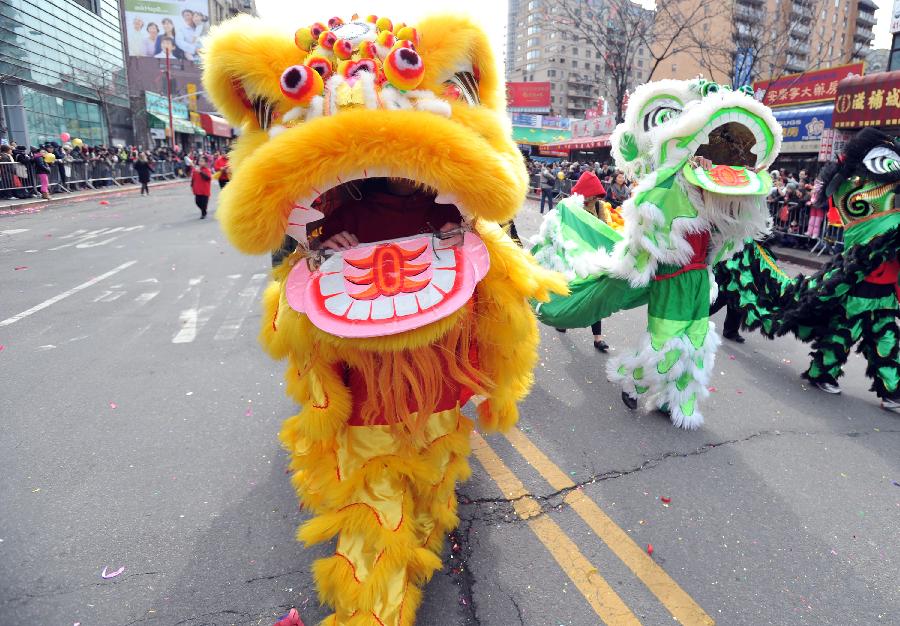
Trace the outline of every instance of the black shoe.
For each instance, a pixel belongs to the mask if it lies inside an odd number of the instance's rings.
[[[888,411],[900,413],[900,391],[881,398],[881,408]]]
[[[737,332],[733,333],[727,333],[723,334],[724,338],[737,343],[741,344],[745,343],[745,338]]]
[[[836,395],[841,394],[841,390],[839,386],[836,381],[832,382],[827,380],[820,380],[816,381],[812,381],[813,385],[823,391],[830,394]],[[884,406],[884,402],[882,402],[882,406]]]
[[[566,334],[565,333],[567,332],[566,329],[558,328],[555,329],[555,330],[560,333]]]
[[[600,352],[605,353],[609,350],[609,345],[605,341],[601,340],[595,340],[593,343],[595,349]]]
[[[630,410],[634,410],[637,408],[638,402],[637,398],[630,395],[626,392],[622,390],[621,397],[623,402]]]

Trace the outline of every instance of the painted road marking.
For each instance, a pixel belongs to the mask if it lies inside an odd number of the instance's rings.
[[[161,292],[158,291],[151,292],[142,293],[137,296],[134,301],[140,306],[144,305],[155,297]]]
[[[103,294],[94,299],[93,302],[111,302],[117,299],[127,292],[123,290],[105,290]]]
[[[194,306],[181,312],[180,319],[182,327],[172,339],[172,343],[189,343],[194,341],[199,333],[209,320],[215,310],[234,286],[241,274],[228,275],[228,283],[226,287],[217,290],[213,303],[205,306],[199,307],[200,290],[195,291]],[[200,282],[195,283],[193,278],[189,289]]]
[[[503,434],[512,445],[547,481],[556,490],[573,489],[563,499],[610,549],[644,584],[659,600],[679,623],[689,626],[709,626],[716,623],[652,558],[591,499],[578,489],[568,475],[556,465],[520,430],[514,428]]]
[[[145,225],[136,225],[128,227],[120,227],[103,228],[91,231],[80,229],[58,239],[74,239],[73,241],[57,246],[49,248],[50,252],[74,246],[79,249],[90,248],[105,245],[116,240],[124,234],[143,229]],[[115,236],[98,241],[96,240],[101,236],[105,237],[111,234]]]
[[[252,309],[251,308],[260,289],[262,281],[266,278],[266,273],[257,273],[252,276],[247,286],[239,292],[236,304],[233,309],[233,313],[222,324],[214,337],[214,341],[220,341],[233,339],[238,333],[244,321]]]
[[[488,444],[481,435],[473,431],[471,438],[473,453],[504,495],[510,499],[518,516],[524,520],[579,590],[601,620],[608,626],[640,626],[639,620],[556,522],[543,513],[537,501],[525,490],[524,486]]]
[[[0,231],[0,235],[13,235],[29,231],[31,229],[7,229],[9,230],[4,230]]]
[[[0,321],[0,327],[10,325],[50,306],[78,292],[88,288],[116,274],[121,271],[126,269],[137,263],[137,260],[132,260],[121,265],[99,276],[93,278],[67,291],[57,295],[23,312],[4,320]]]

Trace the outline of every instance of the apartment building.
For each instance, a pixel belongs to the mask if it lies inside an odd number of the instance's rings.
[[[872,40],[876,6],[874,0],[732,0],[728,4],[713,12],[702,36],[705,47],[678,54],[666,60],[661,71],[657,71],[655,78],[690,78],[700,74],[722,83],[749,83],[757,79],[795,73],[864,60]],[[708,0],[694,0],[702,4]]]
[[[551,114],[582,119],[586,110],[595,107],[599,96],[613,102],[611,81],[606,71],[601,52],[589,44],[577,41],[575,33],[562,27],[554,10],[554,5],[558,10],[559,0],[510,0],[507,31],[506,76],[508,81],[551,82]],[[646,81],[652,64],[648,50],[639,47],[629,74],[629,89]],[[582,0],[578,4],[586,10],[601,12],[608,9],[602,0]],[[646,11],[635,4],[634,11]]]

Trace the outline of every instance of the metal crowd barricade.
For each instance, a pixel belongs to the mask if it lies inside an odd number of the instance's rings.
[[[102,159],[99,159],[90,163],[90,168],[91,176],[90,180],[93,187],[100,187],[121,184],[115,181],[113,167],[114,164]]]
[[[34,174],[32,163],[25,164],[16,162],[4,162],[0,164],[0,197],[7,199],[15,198],[24,199],[32,196],[37,178]]]
[[[107,186],[120,186],[137,182],[137,175],[131,161],[127,161],[111,163],[105,160],[89,161],[67,161],[59,160],[50,164],[49,183],[51,193],[61,193]],[[0,162],[0,199],[28,199],[40,193],[40,182],[35,173],[34,163],[6,162]],[[175,162],[169,161],[152,161],[151,181],[174,180],[178,178]]]
[[[112,164],[112,176],[114,181],[118,184],[128,184],[136,182],[137,178],[133,168],[132,162],[128,161],[119,161]]]

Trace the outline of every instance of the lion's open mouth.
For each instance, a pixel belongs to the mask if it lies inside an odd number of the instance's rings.
[[[306,262],[298,262],[290,273],[286,286],[287,301],[292,308],[307,315],[318,328],[335,336],[355,338],[391,335],[415,329],[448,316],[462,307],[471,297],[477,284],[489,269],[489,256],[482,240],[463,226],[441,234],[441,226],[462,223],[460,211],[451,203],[437,197],[433,190],[408,179],[370,179],[343,182],[319,193],[312,206],[299,205],[290,216],[288,234],[299,240],[309,226],[326,238],[332,232],[349,232],[360,240],[358,245],[340,251],[312,252]]]
[[[755,171],[757,164],[764,160],[771,150],[772,140],[771,133],[760,118],[742,109],[732,108],[720,112],[703,128],[688,141],[686,147],[693,157],[702,157],[712,162],[713,166],[707,170],[697,165],[694,158],[689,159],[682,171],[688,183],[710,192],[725,195],[767,195],[771,189],[772,183],[769,173]]]
[[[751,168],[756,166],[758,155],[752,152],[757,143],[756,138],[750,128],[740,122],[729,122],[716,128],[709,133],[706,143],[702,144],[695,152],[695,156],[707,158],[715,164],[721,164]]]

